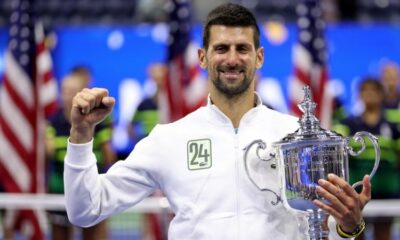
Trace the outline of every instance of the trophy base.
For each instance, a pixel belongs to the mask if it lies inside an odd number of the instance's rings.
[[[325,212],[324,212],[320,209],[309,209],[307,210],[308,216],[309,230],[310,240],[319,240],[328,239],[329,233],[329,231],[327,223],[327,216]]]

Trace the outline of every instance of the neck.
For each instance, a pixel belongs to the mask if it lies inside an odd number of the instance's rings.
[[[159,102],[159,101],[163,101],[163,95],[164,93],[165,95],[166,91],[167,90],[162,87],[158,85],[157,86],[156,90],[153,96],[151,97],[154,102],[158,104]],[[161,100],[160,99],[161,97]]]
[[[63,113],[65,118],[69,123],[70,121],[71,108],[65,107],[63,109]]]
[[[232,98],[228,98],[224,95],[216,91],[210,91],[210,97],[214,105],[215,105],[230,119],[232,123],[234,128],[238,128],[240,121],[244,114],[254,107],[255,99],[255,95],[253,91],[247,91],[239,96],[236,96]]]
[[[390,103],[397,101],[399,96],[398,95],[397,91],[391,90],[392,91],[388,91],[386,94],[386,101]]]
[[[369,125],[374,125],[378,123],[380,119],[381,115],[381,109],[378,107],[371,107],[366,109],[362,116],[363,120]]]
[[[159,95],[160,95],[160,91],[158,88],[155,93],[152,97],[153,101],[156,101],[154,102],[158,103]]]

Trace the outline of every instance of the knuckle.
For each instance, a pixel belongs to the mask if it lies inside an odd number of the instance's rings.
[[[85,101],[86,102],[83,102],[80,104],[82,108],[86,108],[90,107],[90,104],[89,103]]]
[[[351,201],[353,202],[349,202],[347,205],[347,207],[349,210],[353,210],[357,207],[356,206],[355,202]]]
[[[338,205],[336,206],[342,205],[342,204],[341,200],[335,197],[334,202],[334,204]]]
[[[81,96],[83,91],[80,91],[78,92],[74,95],[74,98]]]
[[[352,211],[348,210],[350,209],[345,209],[342,214],[344,218],[345,217],[349,217],[352,216]]]
[[[87,95],[87,100],[91,102],[95,101],[96,100],[96,96],[89,94],[91,95]]]

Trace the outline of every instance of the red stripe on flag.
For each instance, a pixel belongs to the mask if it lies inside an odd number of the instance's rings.
[[[294,73],[297,79],[301,82],[306,85],[310,85],[310,81],[309,74],[304,72],[299,68],[296,65],[294,68]]]
[[[54,81],[53,77],[53,73],[50,71],[46,71],[48,72],[43,73],[43,81],[44,79],[43,83],[45,84],[51,81]]]
[[[37,217],[34,211],[30,210],[20,210],[17,214],[17,220],[14,225],[14,228],[19,229],[23,232],[28,236],[30,240],[43,240],[44,238],[39,222],[37,221]]]
[[[44,112],[45,116],[50,116],[54,113],[55,113],[58,108],[58,103],[55,101],[51,102],[51,103],[46,105],[44,108]]]
[[[21,96],[15,91],[7,75],[6,76],[5,74],[3,83],[4,91],[7,92],[11,99],[14,105],[15,106],[5,106],[6,109],[12,107],[18,108],[22,114],[23,114],[25,119],[28,120],[31,125],[33,125],[34,121],[35,115],[34,116],[35,109],[30,109],[29,106],[25,105],[24,101],[23,101]],[[27,89],[24,91],[29,91],[33,89]],[[4,111],[4,114],[7,114],[7,111]]]
[[[42,81],[41,82],[42,89],[39,89],[39,92],[43,91],[46,89],[49,91],[44,93],[49,99],[45,102],[43,107],[44,109],[44,113],[46,118],[48,117],[57,111],[58,104],[57,99],[58,91],[56,87],[56,80],[55,82],[52,66],[51,55],[49,50],[46,44],[46,40],[43,27],[40,23],[35,25],[36,41],[37,41],[36,46],[36,55],[37,71],[38,69],[37,75],[38,81]],[[48,89],[46,87],[54,85],[52,88]],[[39,61],[39,57],[43,57],[42,61]],[[43,73],[43,68],[45,68]]]
[[[28,160],[36,156],[32,156],[34,152],[31,152],[24,148],[20,140],[14,133],[9,126],[0,115],[0,123],[2,127],[2,132],[7,140],[8,144],[12,146],[15,151],[21,159],[25,160],[25,162],[29,162]]]
[[[9,180],[5,181],[2,182],[3,186],[7,191],[8,192],[13,193],[17,193],[21,192],[21,190],[17,183],[16,183],[14,179],[13,174],[10,174],[8,170],[3,166],[5,165],[0,164],[0,173],[2,177],[2,179],[7,179]]]
[[[194,65],[196,66],[189,66],[189,79],[193,79],[197,76],[199,75],[199,71],[198,66]]]
[[[167,88],[168,98],[170,109],[169,108],[170,117],[170,121],[174,121],[178,119],[183,116],[185,111],[184,108],[184,99],[182,98],[183,94],[182,87],[183,86],[182,73],[183,61],[182,56],[178,56],[168,65],[167,84]]]

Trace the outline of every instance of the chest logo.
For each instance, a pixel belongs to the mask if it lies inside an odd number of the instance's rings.
[[[192,140],[188,141],[187,146],[187,155],[188,169],[191,170],[198,170],[211,168],[212,164],[211,147],[211,140],[209,139],[198,139],[196,140]]]

